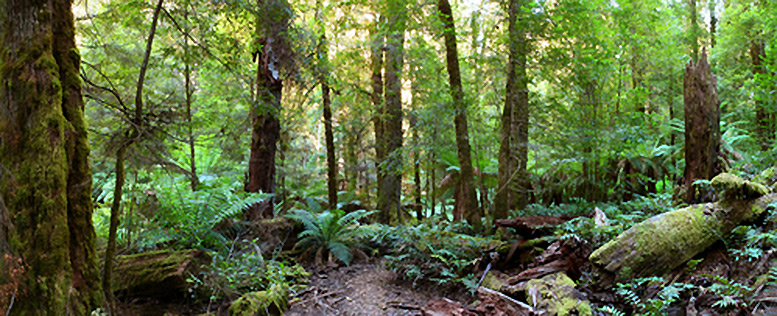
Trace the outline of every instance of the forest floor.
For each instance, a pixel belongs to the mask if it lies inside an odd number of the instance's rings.
[[[369,261],[348,266],[328,267],[313,274],[309,280],[308,287],[293,297],[288,310],[283,314],[293,316],[307,316],[334,315],[353,316],[370,315],[401,316],[422,315],[421,310],[428,301],[442,297],[467,301],[466,294],[454,292],[445,293],[436,288],[424,287],[413,287],[411,283],[398,280],[394,272],[385,268],[381,259],[370,259]],[[164,302],[142,299],[131,299],[118,304],[119,315],[198,315],[205,312],[205,306],[190,305],[183,301],[173,302]],[[216,309],[225,311],[228,304]]]
[[[421,309],[428,301],[438,298],[445,294],[432,288],[419,288],[398,280],[393,271],[387,270],[379,260],[378,262],[360,263],[345,267],[324,270],[311,276],[308,288],[298,295],[284,315],[298,316],[315,315],[345,315],[349,316],[366,315],[383,315],[390,316],[421,315]],[[464,296],[460,293],[453,293],[452,296]]]

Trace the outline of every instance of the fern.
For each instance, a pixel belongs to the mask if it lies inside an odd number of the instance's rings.
[[[302,255],[325,253],[329,253],[339,260],[349,265],[353,257],[353,252],[365,246],[358,241],[364,234],[357,221],[372,214],[376,211],[360,210],[346,214],[340,210],[326,211],[317,215],[310,211],[297,209],[292,211],[285,216],[302,224],[304,229],[298,236],[300,238],[295,248],[304,248],[308,249]],[[318,263],[322,258],[314,258]]]
[[[601,311],[607,313],[612,316],[623,316],[627,315],[623,312],[612,306],[605,306],[598,309]]]

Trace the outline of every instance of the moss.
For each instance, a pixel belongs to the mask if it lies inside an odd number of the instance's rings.
[[[486,288],[498,291],[502,291],[500,290],[508,284],[505,281],[500,279],[496,277],[493,273],[489,272],[485,276],[481,285]]]
[[[582,296],[575,288],[575,283],[565,273],[555,273],[541,278],[528,281],[525,286],[526,292],[526,296],[531,304],[537,309],[545,310],[549,315],[592,315],[592,310],[588,301],[578,298]]]
[[[711,184],[716,190],[722,194],[725,199],[750,199],[759,197],[768,194],[770,190],[763,185],[755,182],[747,181],[737,176],[727,173],[721,173],[712,179]]]
[[[752,181],[767,186],[774,187],[777,183],[777,166],[771,166],[760,173],[753,178]]]
[[[288,291],[283,287],[279,285],[272,285],[269,289],[261,291],[247,293],[230,304],[229,311],[229,315],[236,316],[271,315],[280,315],[286,309],[288,301]]]
[[[635,277],[658,275],[675,268],[704,250],[744,221],[751,220],[762,214],[764,206],[777,198],[772,194],[753,200],[725,200],[720,202],[692,206],[655,216],[635,225],[592,253],[589,258],[592,263],[614,274],[618,282]]]
[[[159,289],[149,287],[163,285],[168,285],[172,288],[180,289],[188,287],[183,280],[177,276],[182,273],[179,269],[188,269],[191,267],[195,272],[198,267],[191,265],[196,264],[209,260],[208,256],[200,251],[196,250],[173,251],[169,250],[161,250],[159,251],[117,257],[116,273],[114,275],[112,285],[114,292],[119,291],[129,291],[141,293],[155,292]]]

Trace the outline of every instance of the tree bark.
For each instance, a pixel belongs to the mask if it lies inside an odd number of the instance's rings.
[[[375,149],[376,155],[375,164],[376,168],[378,209],[382,211],[382,206],[388,204],[388,196],[383,186],[385,172],[381,166],[385,158],[385,148],[384,123],[385,117],[384,113],[383,86],[384,85],[382,72],[384,55],[383,51],[384,41],[384,36],[381,32],[380,27],[382,18],[376,18],[375,25],[371,32],[372,39],[371,52],[371,83],[372,87],[371,98],[374,108],[375,113],[373,117],[375,140]],[[379,221],[383,223],[388,223],[390,218],[386,212],[380,212],[378,215]]]
[[[690,26],[689,39],[691,47],[692,55],[692,61],[699,61],[699,56],[698,52],[699,48],[698,39],[699,34],[698,30],[697,13],[696,4],[696,0],[689,0],[689,6]]]
[[[91,182],[88,161],[89,152],[80,77],[80,58],[75,45],[74,24],[70,1],[25,1],[7,0],[0,2],[0,47],[4,48],[0,58],[0,149],[0,224],[0,246],[7,257],[0,261],[0,284],[15,283],[15,302],[11,309],[0,301],[1,310],[12,315],[54,314],[87,314],[101,305],[103,298],[99,282],[95,250],[95,233],[92,225]],[[8,274],[12,268],[22,268],[22,275],[15,279]]]
[[[396,216],[397,220],[401,220],[400,212],[402,169],[402,155],[401,150],[403,139],[402,121],[403,117],[402,108],[402,94],[401,75],[404,62],[403,51],[407,10],[405,0],[388,0],[386,6],[387,11],[385,16],[389,17],[387,38],[385,74],[385,85],[384,96],[385,102],[383,127],[385,150],[385,160],[381,163],[383,174],[383,190],[385,194],[385,198],[379,198],[378,208],[384,221],[389,220],[393,211]]]
[[[196,191],[200,182],[197,174],[196,163],[195,141],[195,137],[193,129],[192,104],[193,92],[191,80],[191,61],[189,51],[190,49],[187,34],[184,34],[184,66],[185,88],[185,103],[186,115],[187,140],[189,148],[190,167],[190,171],[189,175],[190,179],[190,186],[192,191]],[[188,8],[185,12],[185,19],[188,24]]]
[[[770,119],[767,110],[767,104],[760,95],[757,95],[755,99],[756,125],[756,134],[761,144],[761,149],[766,152],[769,148],[771,139],[774,135],[770,135],[771,130],[770,127],[773,123]],[[766,74],[766,68],[763,61],[763,57],[765,56],[765,46],[762,39],[755,39],[751,41],[750,54],[756,85],[760,87],[760,80],[764,80],[763,76]]]
[[[255,55],[257,64],[256,83],[256,95],[251,112],[253,116],[252,127],[252,136],[247,183],[244,188],[246,192],[254,192],[275,193],[276,159],[277,148],[281,130],[279,117],[281,106],[283,83],[280,76],[282,47],[281,39],[277,37],[283,34],[268,34],[277,31],[272,29],[275,25],[266,25],[262,17],[257,16],[256,34],[259,48]],[[274,208],[275,198],[271,197],[263,202],[252,206],[244,214],[244,220],[253,221],[274,216]],[[275,21],[275,23],[285,23],[284,21]]]
[[[473,180],[473,170],[466,112],[467,107],[461,81],[455,27],[451,7],[448,0],[439,0],[438,5],[444,29],[443,34],[445,42],[447,68],[449,76],[449,82],[455,110],[454,125],[455,123],[457,150],[460,168],[460,176],[457,188],[457,198],[454,219],[459,220],[464,218],[478,230],[481,225],[481,220],[477,206],[477,197]]]
[[[508,30],[510,35],[509,50],[508,72],[505,101],[501,120],[502,124],[500,142],[499,157],[498,188],[494,200],[494,219],[506,218],[510,209],[521,209],[525,207],[528,201],[528,191],[526,177],[528,157],[528,124],[529,110],[526,66],[527,62],[528,47],[526,32],[525,18],[521,18],[521,9],[527,4],[520,0],[510,0],[509,5]]]
[[[717,158],[720,151],[720,111],[717,93],[717,79],[711,72],[710,66],[707,60],[706,51],[703,51],[700,60],[696,63],[690,61],[686,68],[684,83],[685,141],[685,156],[686,164],[684,174],[687,190],[684,202],[691,203],[696,200],[696,189],[692,182],[702,179],[711,180],[719,171],[717,166]]]
[[[329,208],[333,209],[337,208],[337,168],[333,135],[332,116],[330,90],[328,79],[329,74],[328,45],[326,38],[326,32],[324,23],[324,19],[321,12],[322,8],[321,0],[316,1],[316,12],[318,25],[320,34],[320,39],[318,47],[319,65],[319,80],[321,85],[322,97],[323,114],[325,130],[325,137],[327,161],[328,189]]]

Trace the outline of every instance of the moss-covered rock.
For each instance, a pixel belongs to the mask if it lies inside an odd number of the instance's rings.
[[[711,185],[726,199],[748,199],[757,198],[767,194],[771,191],[762,184],[745,180],[735,175],[727,173],[721,173],[713,178],[711,181]]]
[[[592,315],[592,309],[589,302],[583,298],[583,295],[575,289],[575,282],[565,274],[560,272],[554,274],[548,275],[541,278],[528,281],[524,286],[528,302],[536,310],[543,310],[545,315],[557,315],[561,316],[570,315]]]

